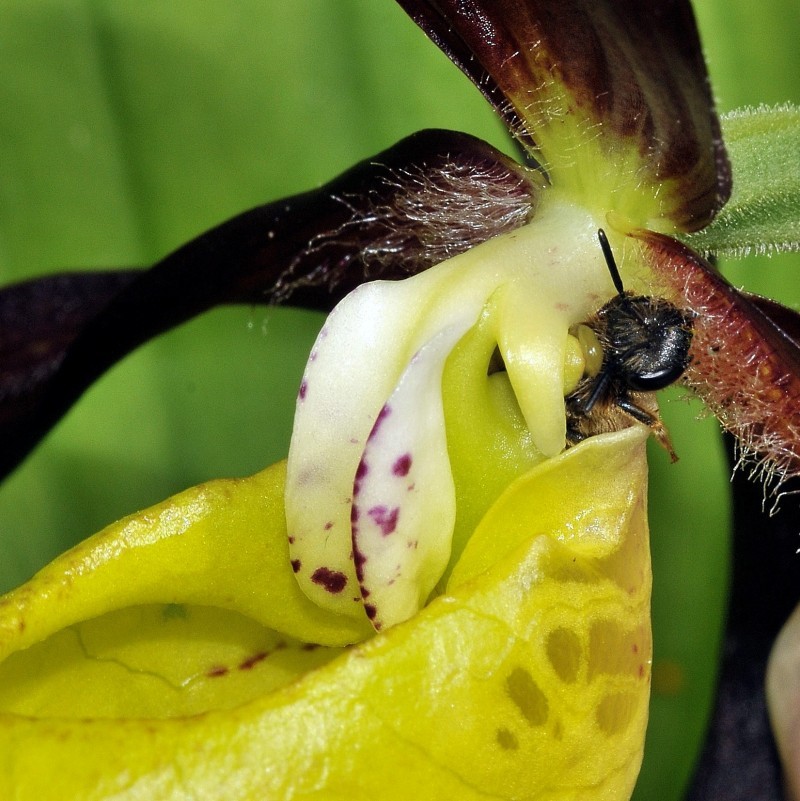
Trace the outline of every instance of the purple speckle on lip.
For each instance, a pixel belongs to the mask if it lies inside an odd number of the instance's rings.
[[[367,513],[381,530],[382,536],[387,536],[393,533],[396,529],[400,511],[399,507],[395,507],[390,510],[385,506],[381,505],[370,508]]]
[[[306,379],[303,379],[300,385],[298,393],[298,397],[300,401],[304,400],[306,396],[307,392],[308,385]]]
[[[353,561],[357,577],[359,582],[363,583],[363,567],[367,560],[366,556],[357,548],[353,548]]]
[[[412,463],[412,458],[409,452],[397,458],[392,467],[392,474],[399,477],[404,477],[409,473]]]
[[[329,530],[334,526],[334,522],[332,521],[327,521],[324,526],[324,530],[328,531]]]
[[[261,651],[247,658],[238,665],[239,670],[251,670],[257,664],[267,658],[269,654],[265,651]]]
[[[326,567],[320,567],[312,574],[311,579],[314,583],[319,585],[332,594],[338,594],[344,589],[347,583],[347,576],[342,572],[332,570]]]
[[[364,608],[367,616],[370,620],[374,620],[377,614],[377,608],[372,604],[365,604]]]
[[[291,566],[294,572],[296,573],[300,571],[301,567],[301,560],[297,559],[293,559],[292,561],[291,559]]]

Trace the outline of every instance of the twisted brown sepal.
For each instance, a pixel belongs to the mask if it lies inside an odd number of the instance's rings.
[[[74,273],[34,280],[0,290],[0,477],[11,471],[97,377],[121,358],[151,338],[221,303],[284,303],[326,311],[364,280],[405,277],[526,222],[535,207],[537,176],[474,137],[445,131],[425,131],[406,138],[389,150],[359,164],[321,188],[248,211],[199,236],[147,270],[112,273]]]
[[[742,458],[777,492],[786,480],[800,474],[800,314],[770,300],[741,292],[733,287],[706,261],[686,246],[668,237],[647,232],[638,232],[634,235],[643,242],[643,251],[655,274],[676,302],[694,311],[696,315],[690,365],[684,380],[705,402],[726,429],[737,437]]]
[[[139,275],[141,270],[106,271],[60,274],[27,281],[0,291],[0,425],[10,425],[25,414],[25,406],[31,402],[31,389],[47,382],[57,369],[64,356],[90,318],[94,316]]]
[[[729,198],[731,186],[730,171],[714,109],[694,18],[687,0],[419,0],[397,0],[428,35],[477,85],[523,144],[540,160],[554,184],[573,183],[575,191],[602,196],[601,204],[610,209],[620,186],[637,185],[650,193],[649,209],[619,207],[627,216],[667,220],[677,230],[690,231],[704,227]],[[640,225],[655,227],[642,218]],[[592,164],[599,158],[605,165]]]

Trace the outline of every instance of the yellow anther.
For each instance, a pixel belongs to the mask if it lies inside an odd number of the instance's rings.
[[[586,325],[581,324],[576,327],[575,334],[584,354],[585,364],[585,371],[587,375],[593,377],[601,371],[604,355],[602,347],[593,329]]]
[[[574,391],[583,376],[586,369],[586,363],[583,346],[575,336],[568,335],[565,351],[564,380],[564,394],[565,396]]]

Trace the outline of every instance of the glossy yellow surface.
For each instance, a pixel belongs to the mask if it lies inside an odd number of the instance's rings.
[[[280,503],[284,470],[280,464],[248,480],[217,482],[197,488],[112,526],[55,562],[0,603],[4,661],[0,662],[0,797],[22,799],[358,799],[625,799],[631,791],[641,759],[650,678],[649,573],[646,516],[645,431],[631,429],[592,440],[540,465],[512,484],[490,508],[458,561],[445,591],[412,619],[348,649],[314,645],[359,639],[351,620],[319,611],[298,590],[288,563]]]

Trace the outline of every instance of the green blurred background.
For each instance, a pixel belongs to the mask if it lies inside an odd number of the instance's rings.
[[[504,130],[478,93],[389,0],[241,0],[235,3],[149,0],[1,0],[0,22],[0,284],[60,269],[148,264],[219,221],[254,205],[315,186],[421,127],[443,127],[472,132],[511,152]],[[298,377],[321,318],[314,314],[256,307],[218,310],[139,350],[96,385],[27,462],[0,489],[0,590],[16,585],[62,549],[115,519],[207,478],[249,474],[286,454]],[[665,411],[681,461],[673,468],[662,452],[652,453],[655,660],[653,722],[639,798],[679,799],[707,720],[725,600],[729,526],[727,471],[712,421],[696,422],[697,408],[670,401]],[[700,0],[696,5],[720,110],[763,103],[800,102],[800,5],[796,0]],[[796,258],[782,256],[739,263],[726,270],[734,283],[800,305]]]

